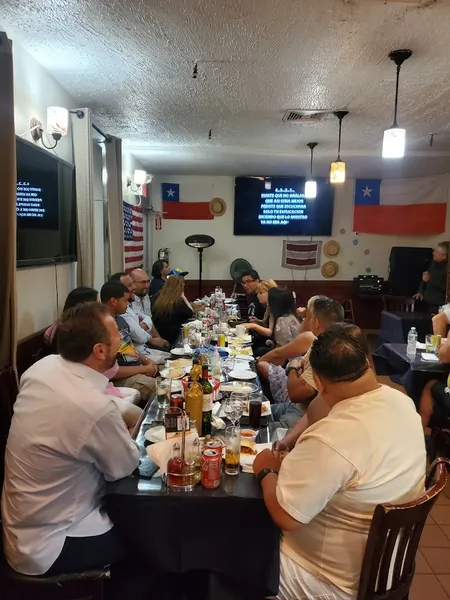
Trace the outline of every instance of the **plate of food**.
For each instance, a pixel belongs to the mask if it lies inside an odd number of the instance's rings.
[[[270,416],[271,414],[270,401],[263,401],[262,403],[262,407],[261,416],[263,417]],[[245,416],[249,416],[249,403],[247,403],[247,405],[244,411],[243,415]]]
[[[165,440],[165,428],[162,424],[157,426],[151,427],[145,432],[144,436],[146,440],[152,443],[157,443]]]
[[[267,449],[271,449],[271,443],[260,444],[256,444],[248,441],[244,439],[241,439],[241,443],[240,464],[242,468],[243,472],[253,473],[253,464],[256,457],[259,453]]]
[[[247,347],[238,346],[236,347],[232,347],[230,353],[232,357],[243,356],[247,356],[251,361],[253,358],[253,352],[251,346]]]
[[[250,393],[248,394],[254,393],[258,391],[258,386],[253,383],[241,381],[230,381],[221,384],[220,388],[222,392],[226,392],[230,393],[234,391],[237,392]]]
[[[191,367],[192,365],[192,359],[188,358],[181,358],[173,360],[168,360],[166,363],[166,367],[183,368]]]
[[[170,367],[161,371],[160,374],[163,378],[168,379],[182,379],[186,374],[186,369],[181,367]]]
[[[230,377],[240,380],[249,380],[256,379],[257,375],[254,371],[241,369],[235,369],[229,373]]]

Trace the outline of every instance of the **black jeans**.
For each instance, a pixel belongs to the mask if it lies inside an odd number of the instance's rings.
[[[111,530],[101,535],[90,537],[67,537],[61,552],[55,562],[45,575],[53,575],[65,573],[74,573],[103,567],[120,561],[125,558],[125,551],[113,527]]]

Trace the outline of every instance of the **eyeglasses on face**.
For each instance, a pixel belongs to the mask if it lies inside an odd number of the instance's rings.
[[[245,285],[246,285],[255,281],[256,280],[251,279],[249,280],[242,281],[242,284]]]

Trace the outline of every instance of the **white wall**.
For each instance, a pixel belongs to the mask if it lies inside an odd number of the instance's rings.
[[[60,311],[68,293],[76,284],[76,263],[58,265],[56,271],[54,266],[18,269],[17,274],[18,316],[18,334],[19,340],[38,331],[53,322],[58,314],[57,297]],[[40,120],[45,127],[47,106],[52,105],[74,108],[77,102],[68,93],[13,39],[15,128],[16,134],[21,135],[30,128],[30,119],[34,117]],[[72,143],[70,128],[68,134],[59,143],[53,153],[73,164]],[[25,139],[32,141],[31,134],[26,134]]]
[[[159,247],[170,246],[171,266],[190,271],[190,278],[198,279],[198,260],[197,251],[186,246],[184,240],[189,234],[204,233],[212,235],[216,241],[214,246],[204,251],[203,279],[230,279],[229,266],[235,258],[246,258],[263,278],[304,280],[306,271],[285,269],[281,267],[283,237],[233,236],[234,202],[234,178],[223,176],[156,176],[152,183],[152,201],[155,209],[161,210],[161,182],[180,183],[180,198],[184,201],[208,201],[217,195],[225,200],[227,207],[226,214],[211,221],[195,221],[163,220],[162,231],[153,231],[153,255]],[[440,240],[450,238],[450,208],[447,212],[447,222],[446,235],[434,236],[402,236],[363,234],[356,235],[352,231],[354,181],[350,180],[342,186],[336,186],[332,238],[312,238],[326,240],[335,239],[341,244],[341,252],[335,260],[339,265],[339,272],[334,279],[349,280],[371,267],[371,273],[387,277],[389,255],[392,246],[433,246]],[[308,269],[306,276],[308,280],[323,279],[320,269]],[[322,264],[328,259],[322,255]],[[292,237],[289,239],[310,239]]]

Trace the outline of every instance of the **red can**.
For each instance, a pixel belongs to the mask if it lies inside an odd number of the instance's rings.
[[[221,440],[219,439],[214,439],[216,440],[211,440],[205,443],[205,449],[218,451],[221,456],[222,454],[223,444]]]
[[[220,484],[222,455],[217,450],[205,449],[202,455],[202,461],[201,480],[203,487],[210,489],[218,488]]]

